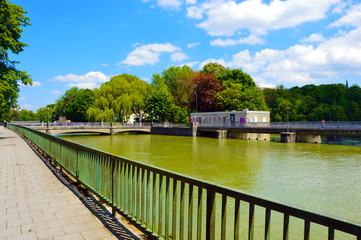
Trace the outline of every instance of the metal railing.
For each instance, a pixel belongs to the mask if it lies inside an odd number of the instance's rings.
[[[51,127],[68,127],[66,126],[73,127],[78,127],[76,126],[83,127],[110,127],[111,123],[112,122],[51,122],[49,123]],[[47,126],[47,122],[29,122],[15,121],[17,122],[12,122],[12,124],[20,126],[31,127],[45,127]],[[122,126],[126,127],[137,126],[151,126],[151,123],[147,122],[124,123],[117,122],[113,122],[113,126]]]
[[[189,128],[190,126],[190,124],[182,123],[177,123],[161,122],[160,122],[153,123],[152,127],[167,128]]]
[[[10,128],[24,135],[60,164],[67,171],[88,187],[120,213],[155,238],[162,239],[223,239],[270,239],[271,225],[271,219],[282,219],[272,221],[280,231],[278,239],[289,239],[290,232],[294,233],[292,222],[296,219],[302,222],[301,233],[297,232],[295,239],[309,239],[311,231],[318,226],[326,226],[326,239],[335,239],[335,234],[351,234],[353,239],[361,240],[361,224],[334,218],[242,192],[154,167],[64,140],[53,136],[20,126],[10,125]],[[246,212],[242,211],[242,206],[246,206]],[[262,219],[258,220],[260,212]],[[260,230],[262,237],[258,237]]]
[[[321,122],[288,122],[290,123],[284,122],[249,122],[245,123],[215,122],[205,122],[199,123],[199,127],[225,128],[254,128],[280,129],[289,127],[291,129],[317,130],[319,129],[332,130],[336,129],[345,130],[361,130],[361,122],[356,121],[354,122],[346,122],[330,121],[321,125]]]

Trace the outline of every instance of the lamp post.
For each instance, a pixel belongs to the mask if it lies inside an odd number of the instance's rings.
[[[101,110],[101,126],[103,126],[103,110]]]
[[[50,122],[49,115],[49,108],[48,106],[47,111],[48,122]]]
[[[197,103],[197,85],[194,85],[195,89],[194,94],[195,92],[196,98],[196,114],[198,110]]]
[[[289,107],[286,107],[287,111],[287,132],[289,132]]]

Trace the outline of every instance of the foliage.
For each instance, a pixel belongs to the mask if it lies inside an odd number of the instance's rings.
[[[12,113],[11,120],[18,121],[34,121],[38,120],[37,114],[30,110],[23,109],[19,111],[15,109],[11,111],[13,112]]]
[[[192,98],[194,86],[192,80],[198,73],[193,71],[189,66],[183,65],[185,66],[179,67],[171,66],[167,69],[162,72],[162,75],[157,74],[153,75],[152,85],[155,87],[161,85],[166,85],[170,93],[172,94],[174,102],[178,105],[182,107],[190,107],[190,99]]]
[[[160,121],[169,121],[171,116],[171,111],[173,107],[172,97],[166,85],[164,84],[156,87],[150,95],[146,98],[145,103],[145,111],[151,118],[153,122],[153,120]]]
[[[240,69],[226,69],[226,70],[219,73],[215,75],[220,82],[223,88],[230,84],[241,84],[245,88],[251,87],[255,88],[256,86],[255,82],[253,80],[249,74],[245,73]]]
[[[87,110],[87,116],[89,121],[110,121],[115,120],[124,121],[128,121],[132,114],[137,114],[139,117],[144,109],[146,96],[149,94],[149,84],[135,76],[126,74],[121,74],[111,78],[111,80],[101,85],[100,89],[97,91],[95,105]]]
[[[19,6],[11,3],[6,0],[1,0],[0,3],[0,120],[4,120],[6,116],[9,117],[9,109],[16,106],[16,99],[18,98],[19,86],[17,81],[21,81],[22,84],[32,84],[32,81],[30,77],[26,72],[18,70],[15,66],[18,62],[9,59],[9,51],[14,54],[19,54],[27,45],[24,43],[19,41],[23,30],[20,28],[30,25],[29,18],[24,16],[27,13]]]
[[[267,110],[267,107],[263,98],[262,92],[257,88],[244,88],[239,82],[235,84],[230,84],[221,92],[216,95],[216,100],[218,108],[222,110],[229,111],[235,110],[240,111],[245,109],[256,110],[260,111]]]
[[[285,89],[282,85],[275,89],[264,89],[263,92],[267,104],[271,111],[271,121],[287,121],[287,108],[285,111],[285,106],[289,107],[289,121],[320,121],[324,119],[328,121],[361,121],[361,88],[355,85],[349,88],[342,84],[329,84],[320,86],[310,85],[306,85],[302,87],[294,87],[290,89]]]
[[[200,73],[193,80],[193,84],[196,85],[196,91],[197,96],[192,99],[192,105],[193,109],[197,108],[199,112],[207,112],[214,111],[218,110],[216,105],[216,101],[215,97],[217,93],[223,90],[223,89],[219,82],[217,78],[215,78],[212,74],[208,74]]]
[[[219,76],[217,75],[221,74],[226,71],[230,69],[226,68],[220,64],[216,63],[209,63],[205,65],[204,64],[202,71],[200,72],[205,73],[213,74],[215,76]]]
[[[65,93],[57,102],[53,111],[50,115],[56,115],[53,117],[59,118],[59,116],[65,116],[69,120],[76,122],[80,122],[87,121],[87,117],[86,112],[95,102],[96,97],[93,91],[89,89],[78,89],[77,87],[73,87],[65,92]]]

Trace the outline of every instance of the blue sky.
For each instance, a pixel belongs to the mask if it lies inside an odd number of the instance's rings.
[[[87,0],[65,0],[59,1],[37,0],[9,0],[13,3],[20,5],[26,11],[32,25],[25,28],[21,40],[29,45],[20,55],[12,56],[21,63],[16,67],[31,74],[34,86],[20,86],[19,104],[22,109],[35,110],[54,102],[68,89],[74,86],[81,88],[91,88],[98,87],[112,76],[124,73],[133,74],[150,83],[153,73],[160,73],[171,65],[177,66],[188,65],[194,70],[200,70],[207,62],[217,62],[229,68],[240,68],[251,75],[260,87],[274,87],[281,84],[288,88],[310,84],[345,83],[346,78],[350,85],[356,84],[361,85],[361,2],[341,0],[246,0],[242,1],[228,0],[107,0],[103,1]]]

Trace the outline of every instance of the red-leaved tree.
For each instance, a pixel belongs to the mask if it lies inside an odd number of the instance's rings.
[[[208,74],[200,73],[194,78],[193,79],[193,84],[196,85],[195,90],[198,93],[193,95],[192,104],[193,109],[196,109],[196,94],[197,96],[197,107],[199,112],[209,112],[218,110],[216,106],[216,104],[215,95],[219,92],[223,90],[218,79],[216,78],[211,74]]]

